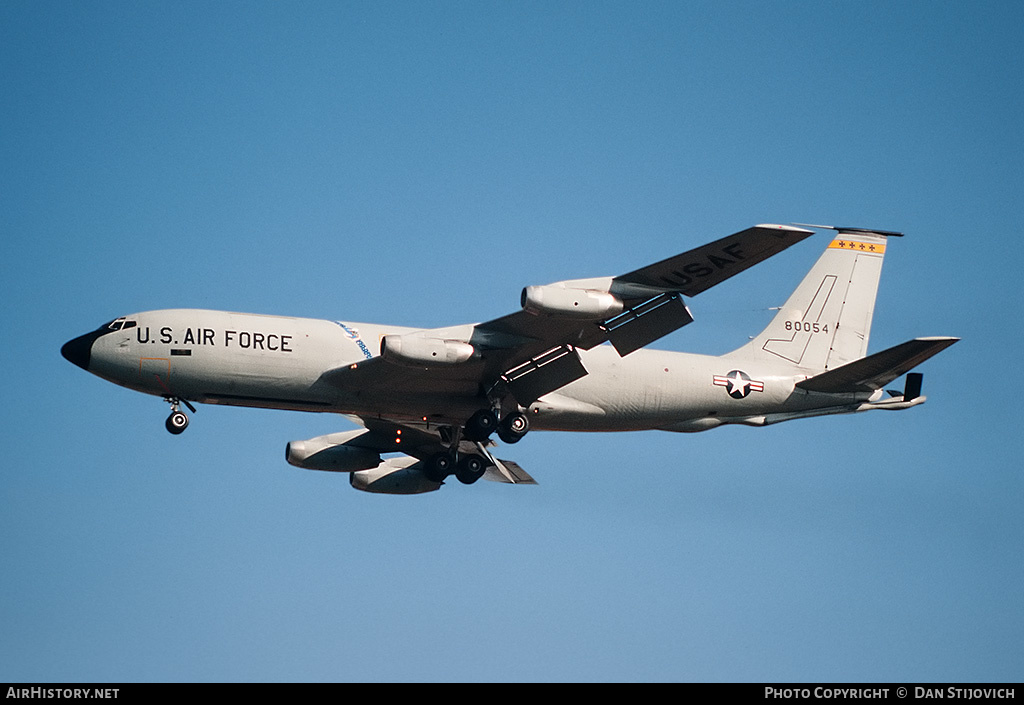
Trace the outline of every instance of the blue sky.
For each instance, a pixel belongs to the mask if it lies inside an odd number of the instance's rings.
[[[362,680],[1020,681],[1024,627],[1018,378],[1021,240],[1024,5],[1012,2],[806,2],[36,3],[0,3],[0,156],[4,459],[0,485],[0,681]],[[956,335],[964,340],[923,366],[928,404],[908,412],[814,419],[761,429],[725,428],[702,434],[534,434],[505,452],[539,479],[539,487],[455,484],[419,498],[356,493],[340,476],[294,469],[282,459],[285,442],[352,427],[339,417],[203,406],[181,438],[165,433],[165,403],[110,385],[63,361],[59,345],[115,316],[154,308],[201,307],[431,327],[484,320],[515,310],[522,285],[620,273],[758,223],[796,220],[906,231],[888,250],[870,349],[874,351],[920,335]],[[828,242],[824,233],[690,302],[696,322],[657,344],[675,350],[724,353],[758,332]]]

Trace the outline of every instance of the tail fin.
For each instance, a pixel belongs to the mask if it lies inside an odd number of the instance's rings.
[[[813,267],[764,331],[750,342],[729,355],[790,363],[815,372],[832,369],[865,356],[867,349],[877,290],[888,237],[902,233],[815,225],[834,229],[839,232]]]

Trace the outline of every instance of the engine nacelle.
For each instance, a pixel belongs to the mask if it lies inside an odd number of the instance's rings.
[[[425,337],[413,334],[405,335],[385,335],[381,342],[381,355],[390,362],[407,366],[442,365],[452,365],[465,362],[477,356],[477,352],[474,346],[462,341]]]
[[[381,464],[379,452],[347,444],[367,432],[364,428],[360,430],[331,434],[307,440],[289,442],[286,447],[286,459],[288,463],[300,468],[339,472],[351,472],[375,468]]]
[[[438,490],[442,483],[429,480],[422,469],[422,463],[413,458],[406,457],[383,460],[376,468],[350,473],[350,484],[354,488],[365,492],[400,495],[418,494]]]
[[[592,320],[606,319],[619,314],[623,309],[623,302],[612,294],[604,291],[566,287],[555,284],[543,286],[530,286],[523,289],[521,297],[521,306],[530,313],[577,319]]]

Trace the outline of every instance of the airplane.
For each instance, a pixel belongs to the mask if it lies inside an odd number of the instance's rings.
[[[433,329],[189,309],[148,311],[120,317],[62,345],[61,354],[77,366],[118,385],[163,398],[172,408],[165,427],[174,435],[184,432],[195,403],[339,413],[356,422],[359,428],[286,444],[286,462],[301,468],[348,473],[351,487],[376,494],[416,494],[438,490],[452,474],[465,485],[484,478],[512,484],[537,484],[521,466],[493,455],[494,435],[507,444],[517,443],[531,430],[701,432],[731,423],[757,427],[800,418],[876,410],[903,410],[923,403],[921,374],[909,370],[958,341],[953,337],[919,337],[868,356],[867,347],[882,264],[889,242],[903,233],[863,228],[763,224],[619,276],[570,280],[522,289],[519,310],[491,321]],[[647,349],[647,345],[695,320],[683,297],[691,298],[822,230],[836,231],[827,248],[764,330],[734,351],[718,356]],[[884,387],[906,373],[903,391],[884,391]]]

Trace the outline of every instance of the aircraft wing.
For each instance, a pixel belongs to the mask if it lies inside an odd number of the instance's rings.
[[[772,225],[758,225],[679,255],[616,277],[616,281],[674,290],[686,296],[694,296],[802,240],[811,235],[813,231],[792,226]]]
[[[694,296],[812,235],[813,231],[786,225],[759,225],[653,264],[616,277],[564,281],[538,288],[551,295],[577,294],[615,302],[606,315],[584,317],[565,310],[532,310],[527,307],[527,289],[523,293],[524,310],[476,325],[418,331],[410,336],[439,343],[454,341],[470,344],[479,355],[455,365],[395,364],[384,355],[328,372],[324,380],[353,394],[372,389],[374,394],[437,394],[474,396],[505,383],[522,406],[587,374],[575,348],[588,349],[609,341],[623,357],[694,320],[681,297]]]

